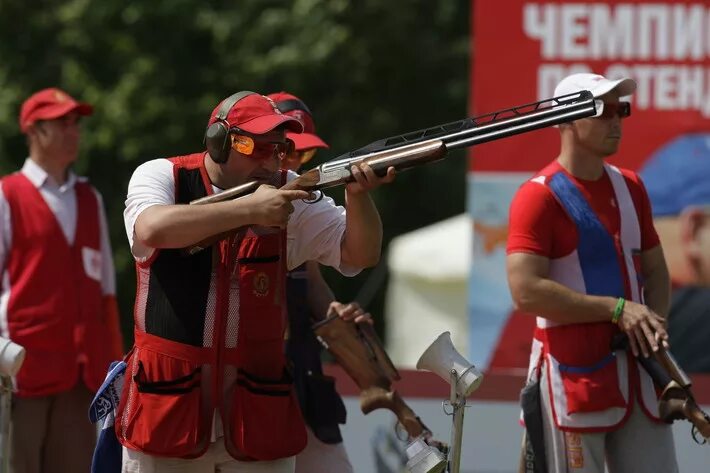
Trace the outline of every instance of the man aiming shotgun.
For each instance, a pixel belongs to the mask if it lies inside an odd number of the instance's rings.
[[[391,167],[399,171],[443,159],[449,151],[508,137],[593,115],[595,111],[594,100],[585,90],[563,96],[511,108],[477,117],[466,119],[376,141],[362,148],[345,154],[308,171],[285,184],[281,189],[298,189],[312,192],[352,182],[354,176],[350,169],[354,165],[367,164],[378,175],[383,175]],[[259,187],[260,182],[252,181],[217,194],[193,201],[197,205],[218,202],[239,197],[252,193]]]
[[[379,261],[382,231],[380,218],[368,192],[394,179],[394,168],[377,177],[367,164],[352,167],[354,181],[346,186],[346,210],[327,197],[312,205],[304,204],[308,192],[262,186],[246,198],[198,206],[184,204],[246,182],[274,178],[277,186],[296,176],[278,169],[289,148],[286,131],[301,132],[304,126],[296,119],[282,114],[270,98],[245,90],[222,100],[210,115],[205,135],[206,151],[178,157],[148,161],[135,170],[130,182],[124,215],[127,234],[136,263],[138,279],[135,312],[135,345],[128,358],[124,384],[114,429],[123,447],[123,471],[147,473],[152,471],[201,472],[233,471],[293,473],[296,455],[306,446],[306,429],[295,397],[283,347],[286,271],[312,260],[329,265],[350,276]],[[224,232],[232,232],[196,254],[187,255],[180,249]]]
[[[211,114],[205,134],[206,151],[185,156],[150,161],[138,167],[130,181],[124,216],[128,238],[137,267],[138,279],[135,312],[135,345],[127,359],[125,381],[116,415],[115,432],[123,447],[123,472],[142,472],[168,465],[181,472],[216,471],[227,466],[234,471],[293,472],[295,455],[305,447],[306,433],[284,362],[283,341],[286,270],[312,259],[335,267],[348,276],[376,263],[380,256],[381,222],[368,192],[393,180],[395,171],[445,157],[447,151],[592,115],[595,109],[589,94],[579,93],[383,140],[298,176],[277,170],[289,149],[286,131],[301,132],[299,121],[283,115],[268,98],[246,90],[224,99]],[[315,191],[342,184],[346,187],[346,211],[321,195],[307,202]]]

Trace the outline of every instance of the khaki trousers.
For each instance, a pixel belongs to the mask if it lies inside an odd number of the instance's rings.
[[[123,447],[123,462],[122,473],[252,473],[294,473],[295,456],[273,461],[257,462],[245,462],[237,461],[229,455],[225,448],[223,438],[218,438],[216,442],[211,443],[206,453],[199,458],[191,459],[168,458],[153,456]]]
[[[306,448],[296,456],[296,464],[295,473],[353,473],[353,469],[345,449],[343,443],[333,444],[327,444],[319,440],[307,426],[308,442]]]
[[[88,411],[93,395],[83,384],[79,384],[71,390],[55,395],[38,398],[23,398],[13,397],[11,428],[11,442],[10,469],[11,473],[50,473],[89,472],[96,439],[96,427],[89,422]]]

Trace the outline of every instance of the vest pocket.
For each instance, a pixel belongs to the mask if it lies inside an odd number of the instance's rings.
[[[567,414],[594,412],[602,411],[614,407],[626,408],[626,402],[619,388],[619,377],[617,369],[617,361],[614,353],[610,353],[593,365],[577,366],[565,364],[557,364],[558,372],[561,378],[567,405]]]
[[[200,424],[201,384],[201,367],[189,362],[143,349],[136,351],[137,367],[131,379],[132,386],[131,393],[127,408],[132,410],[128,414],[128,420],[125,426],[126,438],[136,448],[147,453],[175,457],[189,457],[199,454],[204,441]]]
[[[229,396],[229,412],[225,414],[224,425],[229,427],[229,436],[233,445],[237,450],[250,458],[261,461],[275,460],[295,455],[304,449],[307,441],[305,428],[289,376],[285,375],[280,380],[273,380],[258,378],[244,372],[240,372]]]
[[[281,303],[285,297],[282,264],[278,255],[271,256],[239,258],[240,316],[240,331],[243,331],[245,336],[251,340],[271,340],[283,337],[284,321]]]

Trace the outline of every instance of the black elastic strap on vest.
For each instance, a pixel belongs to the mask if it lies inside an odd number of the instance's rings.
[[[204,320],[208,300],[212,267],[212,258],[213,248],[209,247],[203,251],[191,256],[185,256],[180,249],[162,249],[151,266],[148,291],[145,308],[145,329],[147,333],[173,341],[198,347],[204,347]],[[176,177],[176,204],[186,204],[195,199],[208,195],[199,168],[191,169],[179,168]]]

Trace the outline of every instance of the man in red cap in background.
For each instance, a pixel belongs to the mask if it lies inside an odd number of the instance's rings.
[[[49,87],[36,93],[23,102],[19,119],[20,128],[27,138],[30,153],[21,170],[0,180],[0,267],[2,271],[0,290],[0,335],[9,338],[26,349],[26,359],[16,378],[16,392],[12,414],[11,470],[17,473],[88,471],[96,436],[95,428],[84,419],[93,394],[100,385],[110,361],[123,354],[115,295],[115,277],[106,219],[100,194],[83,178],[76,176],[71,167],[77,157],[80,137],[79,118],[93,113],[90,105],[78,102],[61,90]]]
[[[288,150],[287,131],[302,132],[301,122],[280,112],[270,98],[246,90],[224,99],[211,114],[205,134],[206,152],[146,162],[135,171],[129,184],[124,217],[129,242],[137,265],[137,292],[135,308],[135,345],[127,361],[127,370],[114,430],[124,447],[123,472],[238,472],[294,472],[295,456],[306,446],[306,432],[286,365],[283,344],[286,302],[285,293],[286,272],[311,259],[333,267],[350,276],[380,260],[382,224],[368,191],[394,179],[393,167],[380,179],[368,165],[351,168],[355,181],[345,187],[347,211],[328,198],[307,204],[308,191],[275,189],[297,175],[278,170]],[[242,198],[201,205],[188,205],[192,200],[252,181],[271,183]],[[204,250],[189,254],[182,249],[199,244]]]
[[[343,472],[353,472],[338,425],[346,422],[346,411],[342,400],[336,391],[333,378],[323,375],[321,356],[322,347],[311,328],[313,323],[335,314],[347,320],[354,320],[359,323],[373,323],[370,314],[364,312],[356,301],[346,305],[336,300],[332,291],[323,278],[317,261],[308,261],[288,273],[287,290],[289,325],[289,337],[287,343],[287,355],[294,365],[294,382],[299,401],[308,429],[308,445],[296,458],[296,473]],[[315,132],[315,126],[311,111],[297,96],[284,92],[268,95],[283,114],[296,118],[304,125],[303,133],[286,132],[286,137],[294,143],[293,148],[282,161],[282,167],[298,173],[302,166],[313,158],[318,149],[329,147]]]
[[[295,96],[286,92],[271,93],[267,97],[272,99],[281,113],[299,120],[303,125],[303,133],[287,132],[286,137],[294,143],[293,151],[288,154],[282,162],[282,167],[292,171],[297,172],[308,162],[314,157],[318,149],[326,149],[330,147],[316,134],[315,125],[312,113],[305,103]]]

